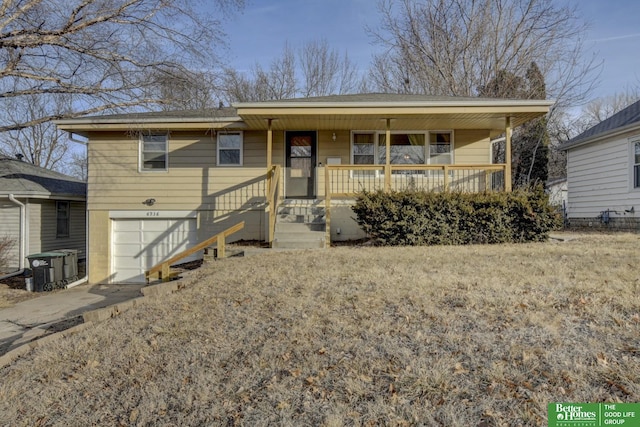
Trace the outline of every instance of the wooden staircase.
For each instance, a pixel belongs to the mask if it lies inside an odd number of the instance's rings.
[[[216,244],[216,258],[226,258],[226,237],[244,228],[245,223],[243,221],[188,249],[176,255],[169,259],[157,264],[147,271],[145,273],[146,282],[149,283],[151,279],[155,277],[162,282],[167,282],[178,277],[183,271],[179,269],[173,269],[169,266],[176,264],[181,260],[201,250],[208,252],[213,245]]]
[[[324,201],[316,200],[294,199],[286,199],[278,207],[274,237],[272,244],[272,248],[303,249],[322,248],[326,247],[326,213]]]

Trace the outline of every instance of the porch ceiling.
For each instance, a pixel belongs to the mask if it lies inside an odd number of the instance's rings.
[[[500,133],[504,131],[506,116],[512,116],[512,127],[516,127],[526,122],[545,114],[546,112],[529,111],[508,114],[502,113],[465,113],[425,114],[395,114],[391,112],[374,114],[350,113],[328,113],[316,112],[309,114],[298,112],[256,112],[241,114],[242,119],[246,123],[248,128],[266,130],[268,126],[268,119],[272,119],[272,130],[386,130],[386,118],[391,118],[391,130],[459,129],[488,129]]]

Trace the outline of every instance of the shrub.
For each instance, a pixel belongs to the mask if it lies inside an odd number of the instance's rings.
[[[388,193],[380,192],[363,192],[359,194],[353,209],[357,216],[356,220],[362,229],[382,245],[424,245],[447,244],[500,243],[538,241],[547,240],[549,232],[561,225],[561,218],[548,202],[548,198],[541,185],[533,188],[518,190],[510,193],[502,192],[471,193],[453,192],[444,192],[440,193],[408,190]]]
[[[8,236],[2,236],[0,239],[0,270],[8,266],[8,263],[11,251],[15,245],[16,242],[15,239]]]

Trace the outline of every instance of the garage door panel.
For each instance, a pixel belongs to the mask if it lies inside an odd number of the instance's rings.
[[[114,231],[139,231],[140,229],[140,221],[138,220],[117,220],[119,221],[114,221],[113,228]]]
[[[118,272],[120,272],[124,269],[130,270],[133,269],[138,273],[141,267],[141,262],[140,258],[124,257],[116,257],[115,263],[118,268]]]
[[[113,242],[119,244],[132,244],[140,246],[140,237],[138,232],[132,231],[118,231],[114,233]]]
[[[144,282],[144,271],[161,262],[198,243],[196,221],[193,217],[186,219],[119,219],[113,220],[112,235],[113,248],[112,273],[112,282]],[[202,258],[202,250],[200,252],[179,261],[179,263],[194,261]]]

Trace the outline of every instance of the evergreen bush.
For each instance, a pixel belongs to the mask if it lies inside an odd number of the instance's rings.
[[[363,230],[381,245],[417,245],[499,243],[542,241],[547,239],[549,232],[561,226],[561,218],[548,202],[548,198],[541,185],[531,188],[517,190],[511,193],[503,192],[470,193],[456,192],[430,192],[409,190],[386,193],[381,191],[373,192],[362,191],[357,197],[356,203],[352,208],[356,215],[356,220]]]

